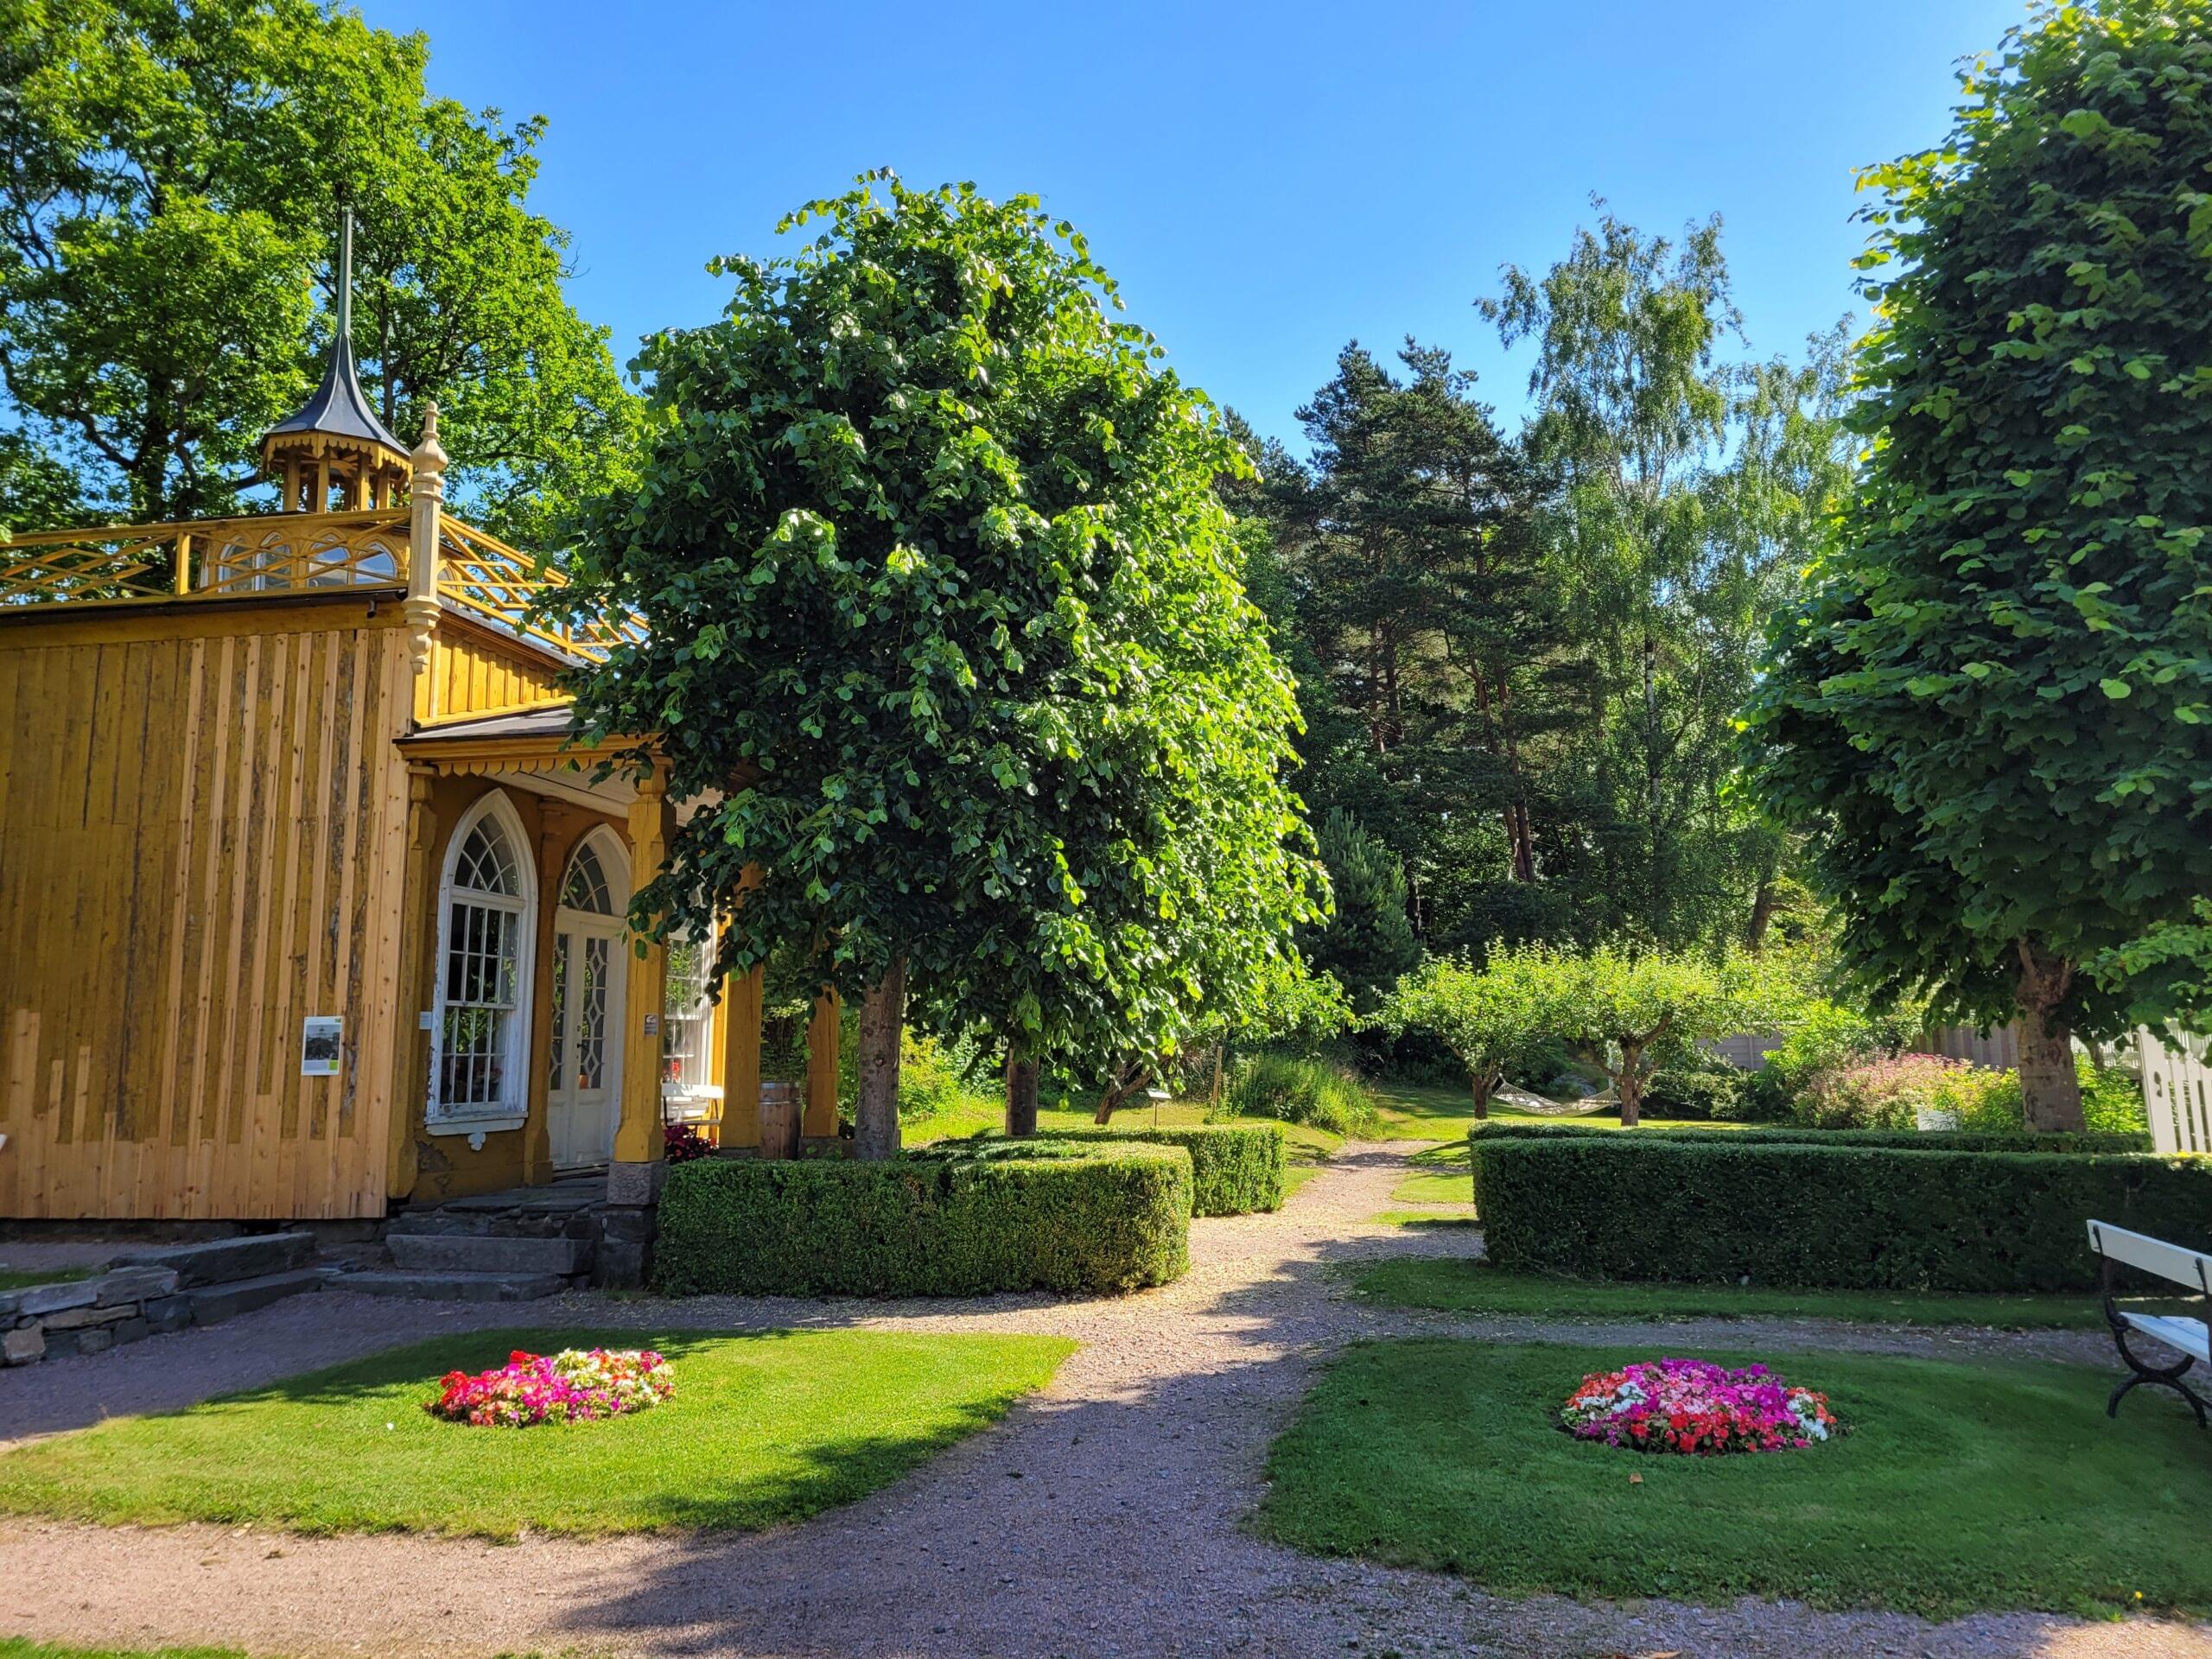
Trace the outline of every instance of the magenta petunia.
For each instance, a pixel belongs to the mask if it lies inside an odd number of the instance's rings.
[[[1824,1395],[1788,1384],[1762,1364],[1732,1370],[1708,1361],[1662,1358],[1586,1376],[1560,1409],[1560,1427],[1576,1437],[1643,1452],[1697,1455],[1715,1455],[1807,1447],[1843,1431]]]

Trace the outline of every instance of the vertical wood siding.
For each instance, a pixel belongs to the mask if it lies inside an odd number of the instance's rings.
[[[556,685],[557,663],[539,651],[511,644],[449,616],[443,620],[435,638],[430,671],[416,687],[416,717],[426,721],[561,701],[566,696]]]
[[[352,615],[302,626],[296,613],[276,626],[194,637],[147,626],[120,638],[0,635],[0,1217],[330,1217],[381,1215],[385,1204],[406,802],[405,768],[391,740],[404,730],[413,692],[403,634]],[[302,1019],[333,1013],[345,1020],[337,1077],[299,1076]]]

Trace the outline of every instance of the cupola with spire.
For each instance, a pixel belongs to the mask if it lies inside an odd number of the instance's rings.
[[[391,434],[373,411],[359,384],[351,340],[352,214],[348,210],[341,221],[333,341],[321,385],[303,406],[266,434],[262,443],[262,471],[280,486],[281,510],[313,512],[386,507],[394,505],[411,474],[409,450]]]

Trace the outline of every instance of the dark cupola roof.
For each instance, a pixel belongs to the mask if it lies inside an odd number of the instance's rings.
[[[348,211],[342,220],[333,340],[321,382],[305,404],[264,435],[262,446],[264,472],[283,481],[288,510],[305,500],[310,511],[326,510],[327,484],[344,488],[350,505],[379,505],[394,497],[410,473],[409,451],[379,421],[360,385],[351,341],[352,214]]]

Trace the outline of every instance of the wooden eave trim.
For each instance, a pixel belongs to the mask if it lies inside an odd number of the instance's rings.
[[[49,633],[62,639],[142,637],[206,637],[252,632],[240,613],[258,611],[270,613],[269,632],[303,632],[329,626],[327,619],[313,613],[335,607],[365,607],[359,626],[374,628],[399,627],[404,621],[398,605],[406,591],[404,584],[202,596],[154,596],[115,600],[77,600],[47,605],[0,606],[0,632],[10,635],[8,645],[29,644],[20,635]]]

